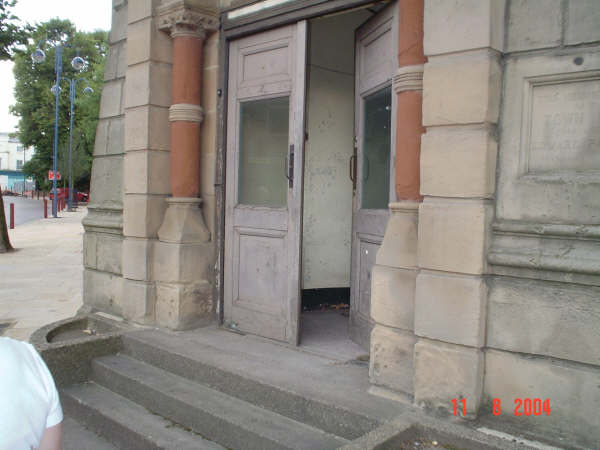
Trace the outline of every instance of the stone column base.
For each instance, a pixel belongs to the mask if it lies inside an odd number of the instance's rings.
[[[167,205],[167,210],[162,224],[158,232],[159,241],[163,242],[180,243],[189,243],[208,242],[210,239],[210,233],[205,225],[200,206],[203,201],[199,198],[187,198],[173,197],[166,199]]]
[[[157,325],[175,330],[188,329],[208,324],[213,320],[213,299],[211,282],[214,263],[214,247],[210,239],[210,234],[204,222],[200,206],[201,198],[168,198],[168,205],[164,220],[158,232],[159,240],[154,246],[152,270],[153,278],[156,282],[156,295],[155,318]]]
[[[370,382],[374,385],[394,392],[404,399],[412,399],[414,391],[413,381],[414,373],[413,356],[416,339],[414,332],[415,289],[417,273],[417,256],[418,202],[412,201],[404,201],[390,204],[391,215],[387,225],[383,241],[376,258],[376,263],[373,267],[371,281],[371,317],[376,323],[371,335],[370,362]]]

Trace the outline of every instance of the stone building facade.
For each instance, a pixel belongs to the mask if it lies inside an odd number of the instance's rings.
[[[451,411],[453,399],[466,399],[466,418],[490,415],[493,399],[500,399],[514,424],[594,446],[600,438],[600,133],[600,3],[592,0],[463,0],[329,1],[307,0],[113,0],[113,19],[92,174],[90,202],[84,224],[84,303],[88,309],[107,312],[137,323],[181,330],[216,323],[296,344],[300,338],[299,290],[309,284],[307,254],[327,258],[301,241],[325,244],[334,237],[313,239],[308,235],[328,214],[309,215],[311,199],[325,194],[310,189],[346,180],[348,208],[346,244],[333,244],[325,254],[344,253],[351,298],[350,335],[369,350],[372,392],[408,401],[432,411]],[[381,166],[375,154],[369,159],[370,105],[379,105],[373,127],[389,120],[389,156]],[[550,399],[552,415],[514,416],[515,399]],[[351,111],[335,138],[322,136],[323,129],[334,129],[342,111]],[[324,162],[311,152],[318,141],[322,149],[341,148]],[[260,153],[262,148],[276,147],[283,134],[283,154]],[[314,275],[340,265],[332,259],[330,265],[314,266]],[[386,174],[379,186],[365,173]],[[246,158],[239,150],[254,147],[258,153]],[[267,196],[260,191],[265,183],[274,183]],[[347,85],[333,73],[353,77]]]

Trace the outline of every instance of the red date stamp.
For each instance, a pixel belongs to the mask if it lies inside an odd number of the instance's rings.
[[[512,411],[514,416],[534,416],[551,415],[551,408],[550,399],[530,398],[514,398],[514,408]],[[453,409],[454,416],[467,416],[467,402],[465,398],[459,399],[452,399]],[[503,414],[501,400],[495,397],[492,401],[492,415],[497,416]]]

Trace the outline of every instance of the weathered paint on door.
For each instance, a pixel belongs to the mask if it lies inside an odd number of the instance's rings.
[[[389,6],[374,16],[357,30],[356,41],[355,135],[356,139],[356,187],[353,204],[352,257],[350,325],[350,337],[366,349],[369,345],[372,322],[370,317],[371,273],[379,247],[382,242],[389,214],[388,203],[394,201],[393,176],[392,125],[395,121],[395,96],[391,96],[391,82],[395,66],[396,18],[397,5]]]
[[[306,22],[302,21],[295,24],[243,38],[232,42],[230,46],[228,88],[225,264],[224,279],[224,316],[225,324],[246,332],[298,345],[299,335],[300,289],[299,285],[302,206],[306,40]]]

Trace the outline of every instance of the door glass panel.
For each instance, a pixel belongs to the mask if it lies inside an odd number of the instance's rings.
[[[239,185],[238,202],[242,204],[275,207],[283,207],[287,205],[287,188],[288,184],[285,175],[289,137],[289,97],[283,97],[241,102],[240,116]]]
[[[367,96],[364,100],[363,156],[362,165],[362,188],[361,209],[387,209],[389,201],[391,129],[391,87],[387,87]]]

